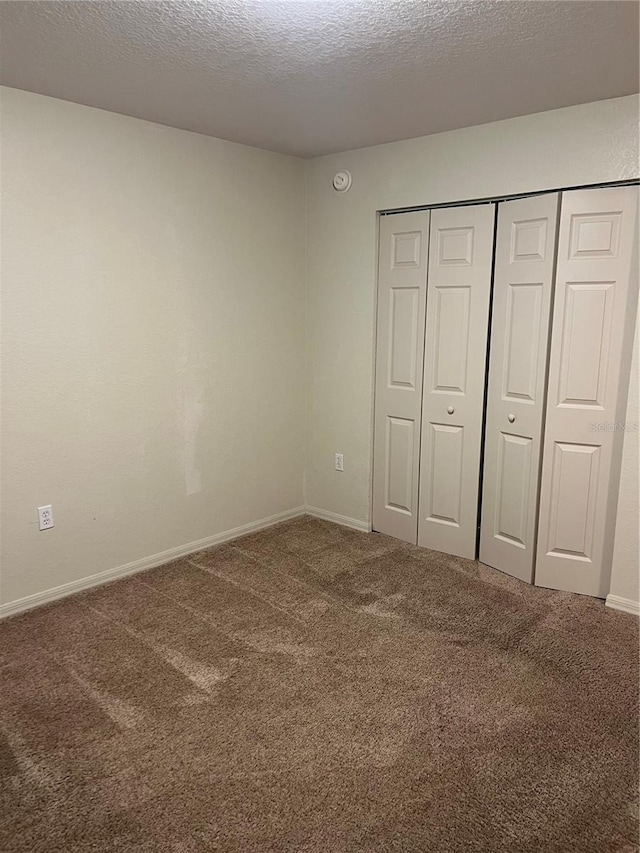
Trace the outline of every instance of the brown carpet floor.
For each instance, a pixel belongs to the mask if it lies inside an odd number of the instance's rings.
[[[638,625],[635,619],[587,598],[533,588],[479,565],[305,517],[0,623],[0,849],[14,853],[113,851],[192,853],[196,851],[346,853],[485,851],[519,853],[637,851],[638,705]]]

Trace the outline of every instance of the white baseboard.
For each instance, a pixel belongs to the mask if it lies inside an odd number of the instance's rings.
[[[319,508],[311,506],[306,506],[305,510],[308,515],[354,529],[365,532],[371,532],[371,527],[369,523]]]
[[[638,616],[640,616],[640,603],[631,599],[623,598],[615,595],[609,594],[606,599],[606,606],[616,610],[618,610]]]
[[[173,560],[212,546],[220,544],[274,525],[280,522],[301,516],[306,513],[306,508],[301,506],[208,537],[149,556],[115,568],[111,569],[0,605],[0,619],[25,611],[44,604],[70,595],[74,593],[165,564]]]

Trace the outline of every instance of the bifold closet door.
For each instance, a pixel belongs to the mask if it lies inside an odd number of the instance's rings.
[[[460,556],[474,558],[476,546],[481,440],[484,398],[488,315],[490,295],[495,205],[488,204],[433,210],[431,216],[427,308],[420,475],[419,545]]]
[[[535,581],[539,585],[602,597],[607,596],[613,543],[626,396],[638,289],[637,242],[638,187],[621,187],[563,193],[552,331]]]
[[[415,544],[417,539],[418,511],[418,468],[419,458],[428,244],[430,211],[417,211],[380,217],[374,445],[373,509],[373,529]]]
[[[479,558],[482,562],[530,583],[533,577],[543,417],[546,388],[549,326],[554,276],[559,195],[555,193],[499,203],[493,294],[489,376],[487,402]]]

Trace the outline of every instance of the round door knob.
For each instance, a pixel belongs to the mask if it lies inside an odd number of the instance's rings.
[[[508,416],[508,420],[510,423],[514,423],[516,418],[514,414],[509,414]]]
[[[455,412],[453,411],[455,411],[453,406],[449,406],[447,409],[448,414],[451,415]]]

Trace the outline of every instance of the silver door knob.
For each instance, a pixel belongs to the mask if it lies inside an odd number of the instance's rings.
[[[510,423],[514,423],[516,418],[514,414],[509,414],[508,416],[508,420]]]
[[[455,411],[453,406],[449,406],[447,409],[448,414],[451,415],[455,412],[453,411]]]

